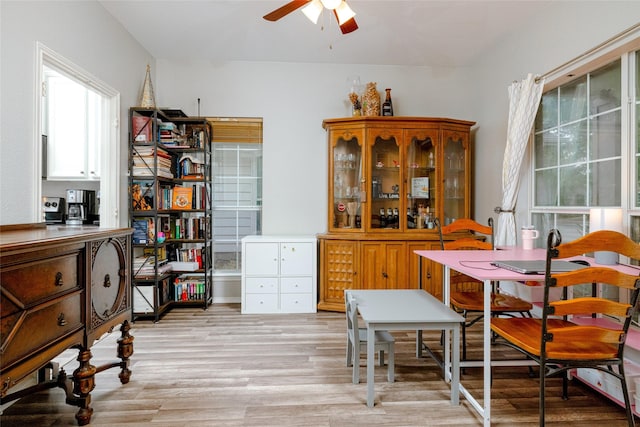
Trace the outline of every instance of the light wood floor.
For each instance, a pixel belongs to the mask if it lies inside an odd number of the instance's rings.
[[[439,369],[431,358],[415,359],[415,333],[396,333],[396,383],[386,383],[386,368],[376,367],[376,404],[373,409],[366,406],[366,384],[352,385],[350,368],[345,366],[345,322],[343,313],[323,312],[299,315],[241,315],[238,304],[215,304],[206,311],[199,309],[172,310],[156,324],[149,321],[137,321],[131,331],[135,338],[131,383],[123,386],[119,382],[116,369],[97,374],[95,389],[92,394],[93,426],[142,426],[165,427],[190,426],[434,426],[439,425],[482,426],[480,418],[465,400],[457,407],[449,404],[449,388],[440,377]],[[569,402],[560,399],[561,380],[552,379],[548,384],[547,426],[626,426],[624,411],[577,381],[571,382]],[[494,370],[492,410],[494,426],[533,426],[538,424],[538,379],[528,377],[527,368],[498,368]],[[0,426],[74,426],[77,408],[64,404],[63,390],[54,389],[24,398],[5,410],[0,419]],[[115,357],[114,341],[118,337],[114,334],[92,348],[95,365]],[[464,383],[469,389],[482,390],[481,369],[469,369],[463,376]],[[426,333],[427,340],[436,347],[439,333]],[[479,335],[473,332],[470,345],[479,349]],[[363,364],[360,377],[366,376]],[[496,354],[507,351],[495,348]],[[65,369],[72,373],[75,365]]]

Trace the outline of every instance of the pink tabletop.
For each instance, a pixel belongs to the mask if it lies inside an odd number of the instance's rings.
[[[492,261],[519,260],[544,260],[546,256],[546,249],[538,248],[530,250],[519,248],[510,247],[492,251],[474,250],[416,250],[415,253],[449,267],[459,272],[483,281],[487,280],[528,281],[533,282],[544,281],[544,274],[522,274],[491,265]],[[601,265],[605,267],[614,268],[629,274],[640,274],[640,269],[620,264],[615,266]],[[591,266],[601,266],[596,264],[593,258],[585,257],[572,257],[571,259],[583,259],[588,261]]]
[[[415,253],[449,267],[457,271],[480,280],[502,280],[521,281],[534,280],[532,281],[544,280],[544,275],[523,274],[504,269],[491,265],[492,262],[499,260],[544,260],[546,256],[546,250],[542,249],[524,250],[520,248],[506,248],[499,250],[492,251],[472,250],[416,250]]]

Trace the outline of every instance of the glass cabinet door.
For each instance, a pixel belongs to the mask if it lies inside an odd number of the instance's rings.
[[[430,135],[423,131],[412,132],[407,145],[407,204],[406,213],[403,217],[407,229],[433,229],[436,204],[436,156],[435,141],[437,137],[437,131]]]
[[[443,163],[444,183],[443,196],[444,194],[443,218],[439,218],[443,225],[447,225],[459,218],[468,217],[467,204],[466,204],[468,188],[467,172],[468,156],[467,149],[468,143],[465,136],[455,132],[449,132],[444,135],[444,156]]]
[[[371,210],[369,214],[369,229],[400,229],[400,211],[402,207],[400,199],[402,180],[402,172],[399,143],[401,139],[397,136],[386,132],[383,136],[372,132],[372,138],[368,137],[368,141],[372,141],[371,154],[369,158],[371,174]]]
[[[362,177],[362,146],[358,136],[348,132],[336,137],[332,150],[333,175],[333,206],[331,223],[334,229],[349,229],[358,230],[362,228],[362,193],[361,189]]]

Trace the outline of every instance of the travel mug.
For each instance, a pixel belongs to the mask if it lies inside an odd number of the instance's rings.
[[[538,238],[539,234],[537,230],[535,230],[533,226],[526,226],[522,228],[522,247],[526,250],[530,250],[534,248],[534,240]]]

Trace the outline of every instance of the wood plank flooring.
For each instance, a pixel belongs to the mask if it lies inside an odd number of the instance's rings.
[[[131,382],[126,385],[120,385],[116,370],[104,371],[96,376],[96,387],[92,394],[92,426],[151,426],[155,427],[268,426],[482,426],[480,418],[463,397],[459,406],[449,404],[449,387],[441,378],[437,365],[431,358],[415,359],[415,332],[396,333],[396,383],[386,383],[386,367],[376,367],[376,404],[374,408],[366,407],[366,383],[351,384],[351,371],[345,364],[345,319],[342,313],[320,312],[316,314],[286,315],[242,315],[238,304],[215,304],[205,311],[196,308],[170,311],[158,323],[137,320],[131,332],[135,339]],[[570,383],[570,400],[564,401],[560,398],[561,379],[551,379],[547,392],[547,426],[627,426],[622,409],[575,380]],[[494,426],[538,426],[538,379],[528,377],[527,368],[494,368],[492,411]],[[76,408],[65,404],[62,389],[52,389],[22,399],[4,411],[0,418],[0,426],[75,426]],[[115,332],[92,348],[95,365],[115,358]],[[462,377],[468,389],[482,390],[482,369],[468,369]],[[469,336],[470,346],[480,351],[480,327],[474,326]],[[438,348],[439,333],[425,332],[426,340]],[[65,366],[66,372],[73,372],[75,365]],[[495,354],[506,353],[505,349],[495,348]],[[363,360],[361,379],[366,376]],[[470,357],[479,356],[472,351]]]

